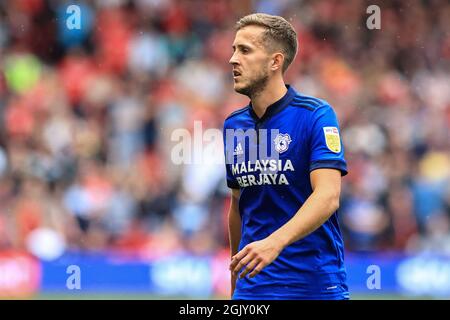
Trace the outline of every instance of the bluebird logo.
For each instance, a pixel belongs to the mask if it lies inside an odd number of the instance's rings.
[[[289,135],[290,134],[279,134],[274,138],[275,149],[278,153],[282,153],[288,150],[289,146],[289,145],[292,141]]]

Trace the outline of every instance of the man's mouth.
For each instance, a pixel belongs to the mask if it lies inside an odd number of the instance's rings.
[[[241,75],[241,73],[239,71],[235,70],[233,70],[233,77],[235,78]]]

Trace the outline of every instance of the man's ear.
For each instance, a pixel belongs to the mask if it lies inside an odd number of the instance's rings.
[[[272,61],[271,70],[273,71],[282,70],[285,57],[284,56],[281,52],[277,52],[272,55]]]

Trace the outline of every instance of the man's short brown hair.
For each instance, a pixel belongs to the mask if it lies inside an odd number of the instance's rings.
[[[270,51],[281,50],[285,57],[282,69],[283,73],[285,72],[296,56],[298,44],[297,41],[297,35],[292,25],[282,17],[261,13],[255,13],[242,17],[236,24],[236,31],[237,31],[247,26],[254,25],[263,27],[266,29],[262,36],[265,47]]]

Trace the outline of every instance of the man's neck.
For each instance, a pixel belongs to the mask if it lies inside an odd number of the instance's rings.
[[[282,98],[286,94],[287,90],[283,80],[281,79],[275,82],[271,83],[267,83],[266,88],[262,91],[251,97],[252,108],[258,117],[261,118],[264,114],[269,106]]]

